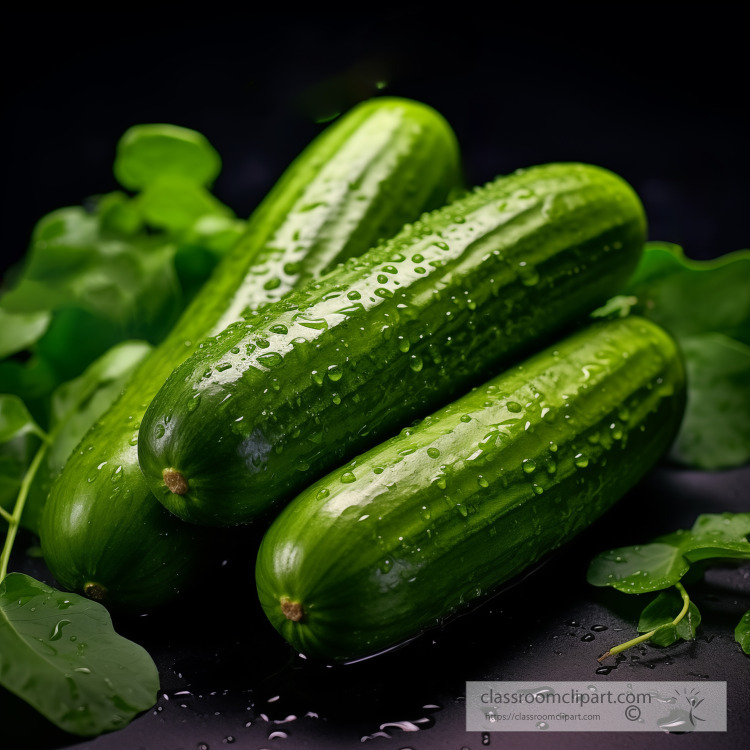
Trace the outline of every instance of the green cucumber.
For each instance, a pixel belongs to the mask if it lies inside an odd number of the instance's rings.
[[[153,400],[144,417],[139,448],[141,468],[154,493],[168,509],[187,521],[208,525],[231,525],[252,521],[292,497],[311,481],[471,387],[581,316],[621,288],[638,261],[645,238],[645,217],[638,197],[624,179],[598,166],[569,163],[541,165],[507,175],[421,218],[391,239],[266,309],[256,320],[231,325],[176,369]]]
[[[252,316],[260,308],[340,260],[363,252],[382,235],[395,232],[403,223],[444,202],[458,185],[459,159],[454,133],[442,117],[424,104],[396,98],[377,98],[359,105],[324,131],[293,163],[251,217],[246,233],[188,308],[170,335],[138,368],[124,392],[82,440],[51,489],[42,519],[41,542],[46,563],[61,585],[123,608],[148,608],[163,602],[180,591],[204,561],[208,533],[178,521],[154,500],[136,462],[139,425],[148,403],[173,368],[191,353],[199,341],[243,316]]]
[[[259,548],[256,571],[257,588],[266,616],[286,640],[307,656],[346,661],[366,657],[400,645],[498,589],[595,521],[652,467],[672,442],[682,415],[685,401],[684,371],[677,347],[668,334],[650,321],[635,317],[597,323],[583,329],[493,379],[305,489],[271,524]]]

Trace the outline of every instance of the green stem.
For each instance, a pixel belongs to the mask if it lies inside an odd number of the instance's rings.
[[[8,523],[10,523],[12,519],[12,515],[1,506],[0,507],[0,518],[2,518]]]
[[[22,481],[12,515],[7,514],[7,510],[3,514],[9,525],[5,542],[0,557],[0,582],[4,579],[6,575],[11,551],[14,542],[31,484],[48,448],[49,443],[45,438],[34,457]]]
[[[689,596],[681,583],[677,582],[674,586],[678,589],[683,601],[683,608],[674,620],[670,623],[666,623],[645,634],[610,649],[599,657],[597,661],[601,662],[610,656],[613,656],[650,639],[659,631],[667,627],[676,626],[684,617],[687,614],[690,602]]]

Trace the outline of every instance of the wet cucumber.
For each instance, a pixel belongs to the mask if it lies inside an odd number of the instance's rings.
[[[668,334],[649,321],[635,317],[593,324],[523,362],[305,489],[269,527],[258,551],[256,576],[261,603],[272,624],[296,649],[309,656],[345,661],[365,657],[403,643],[512,579],[596,520],[652,467],[673,439],[685,405],[684,375],[680,355]]]
[[[316,478],[466,390],[584,314],[619,289],[636,265],[645,239],[645,219],[640,200],[626,182],[607,170],[587,164],[544,164],[500,178],[404,228],[396,237],[273,305],[252,322],[235,324],[207,343],[172,374],[145,413],[139,446],[140,465],[154,493],[175,515],[198,524],[227,525],[249,522],[289,499]]]
[[[403,223],[444,202],[459,182],[459,159],[455,136],[445,120],[427,105],[396,98],[378,98],[360,104],[328,128],[294,161],[249,220],[247,232],[187,309],[169,337],[139,366],[122,395],[87,434],[51,489],[41,523],[41,547],[50,570],[62,585],[117,606],[146,609],[167,600],[180,590],[205,559],[206,532],[180,522],[154,500],[136,462],[139,424],[149,401],[172,370],[191,353],[199,341],[243,316],[247,317],[337,261],[361,253],[382,236],[395,232]]]

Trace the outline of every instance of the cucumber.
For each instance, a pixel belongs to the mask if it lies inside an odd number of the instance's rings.
[[[147,405],[174,366],[186,358],[201,340],[243,316],[253,316],[257,310],[337,261],[362,252],[384,234],[391,233],[424,210],[442,204],[459,183],[458,150],[454,134],[443,118],[428,106],[405,99],[379,98],[360,104],[326,130],[292,164],[251,217],[247,231],[188,308],[170,335],[138,368],[122,395],[86,435],[51,488],[40,528],[42,550],[48,566],[61,585],[123,608],[148,609],[178,594],[204,561],[210,538],[208,532],[181,523],[156,502],[141,475],[137,459],[139,424]]]
[[[595,521],[642,477],[666,450],[676,433],[685,403],[684,370],[676,345],[666,332],[647,320],[634,317],[592,324],[493,379],[305,489],[270,526],[257,553],[256,580],[262,606],[271,623],[293,647],[309,656],[340,661],[356,660],[398,646],[492,593]]]
[[[150,404],[144,417],[139,446],[140,465],[154,493],[169,510],[185,520],[206,525],[235,525],[263,516],[329,470],[468,389],[612,295],[623,285],[639,259],[645,237],[645,217],[638,197],[624,179],[598,166],[571,163],[540,165],[505,176],[421,218],[393,238],[267,308],[256,320],[231,325],[176,369]]]

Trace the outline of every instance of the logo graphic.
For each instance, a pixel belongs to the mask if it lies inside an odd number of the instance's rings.
[[[706,720],[696,714],[696,710],[705,698],[699,698],[701,691],[694,687],[689,689],[675,690],[676,698],[669,697],[665,702],[671,703],[676,706],[670,710],[669,715],[658,720],[657,724],[660,729],[673,733],[685,733],[695,731],[698,725],[697,723]]]

